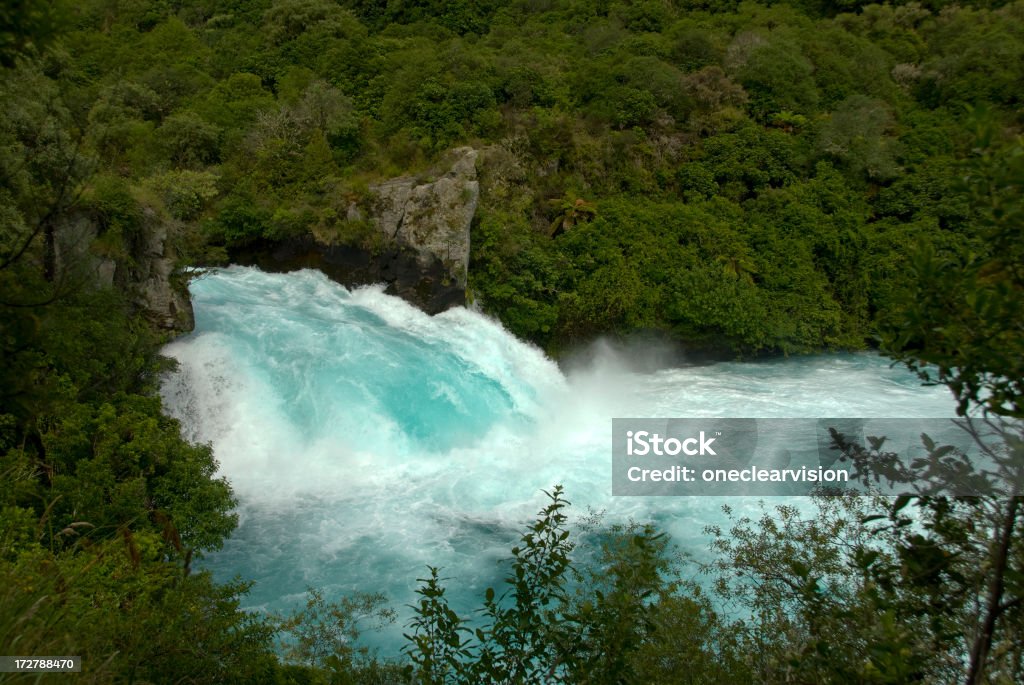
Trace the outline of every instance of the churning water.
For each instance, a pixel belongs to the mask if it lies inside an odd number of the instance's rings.
[[[239,500],[240,526],[223,548],[204,562],[221,581],[238,575],[257,581],[246,602],[249,608],[282,612],[303,602],[307,586],[322,587],[330,598],[357,591],[385,593],[396,609],[410,603],[427,564],[442,567],[455,609],[477,606],[487,585],[499,588],[504,571],[499,565],[525,522],[547,501],[541,491],[561,482],[576,513],[605,509],[607,521],[655,520],[680,544],[699,556],[707,547],[703,526],[721,520],[721,500],[709,497],[611,498],[611,418],[617,417],[952,417],[955,405],[945,388],[923,388],[913,375],[871,354],[832,355],[653,369],[647,351],[601,348],[566,373],[534,347],[515,338],[489,317],[461,308],[430,317],[376,286],[350,291],[314,271],[272,274],[235,266],[209,273],[191,284],[196,330],[163,350],[181,363],[161,388],[167,412],[181,420],[187,438],[210,443]],[[401,645],[402,616],[393,628],[369,639],[385,656],[396,655]],[[733,509],[757,508],[754,499],[731,498]]]

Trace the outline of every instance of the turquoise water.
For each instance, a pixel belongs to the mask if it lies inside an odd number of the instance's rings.
[[[616,417],[943,417],[954,415],[954,404],[946,388],[922,387],[916,377],[869,353],[657,368],[662,355],[658,349],[596,346],[586,360],[564,370],[484,315],[460,307],[431,318],[376,286],[349,291],[314,271],[270,275],[251,268],[233,267],[209,273],[191,284],[197,329],[164,348],[180,367],[164,381],[162,392],[168,412],[181,420],[188,439],[212,444],[222,473],[229,478],[239,499],[240,526],[222,550],[203,562],[222,581],[238,575],[257,581],[246,603],[253,610],[284,611],[303,602],[307,586],[321,587],[333,598],[353,591],[384,592],[396,608],[410,603],[427,564],[443,567],[455,608],[476,607],[487,586],[499,584],[503,571],[498,566],[521,527],[545,502],[540,491],[560,482],[578,514],[604,509],[606,520],[657,520],[682,547],[700,556],[706,549],[703,527],[721,520],[719,498],[611,498],[611,418]],[[405,613],[391,629],[367,637],[385,656],[398,654]],[[734,511],[757,510],[756,499],[730,498]]]

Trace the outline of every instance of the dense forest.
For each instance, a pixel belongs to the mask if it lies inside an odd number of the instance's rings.
[[[685,0],[521,0],[517,2],[310,0],[18,0],[0,10],[0,653],[84,656],[83,682],[149,682],[1010,683],[1024,680],[1024,552],[1019,494],[1000,492],[978,498],[822,499],[813,518],[788,507],[711,533],[718,562],[708,569],[716,597],[684,579],[671,541],[647,525],[567,528],[565,495],[557,488],[511,555],[508,587],[486,593],[474,632],[447,606],[438,570],[427,571],[403,663],[384,663],[358,648],[359,619],[388,613],[381,597],[355,597],[333,605],[316,593],[293,616],[271,617],[240,611],[247,583],[218,584],[192,564],[222,543],[236,524],[232,493],[208,447],[187,444],[154,391],[166,364],[156,353],[167,332],[147,318],[128,288],[155,225],[170,227],[179,267],[227,263],[236,251],[301,235],[374,250],[374,236],[345,212],[376,180],[423,172],[457,144],[487,150],[474,226],[468,295],[514,333],[555,353],[598,335],[654,331],[697,347],[744,354],[877,346],[927,379],[948,385],[962,410],[1022,418],[1024,389],[1024,145],[1024,4],[998,2],[865,4],[852,0],[766,4]],[[114,262],[122,275],[98,282],[90,255]],[[90,225],[88,244],[68,247],[60,237],[76,225]],[[742,620],[718,612],[723,603],[744,608]],[[1008,450],[1020,460],[1020,438],[1008,437]]]

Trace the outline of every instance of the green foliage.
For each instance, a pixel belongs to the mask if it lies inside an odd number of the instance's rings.
[[[503,213],[496,213],[483,216],[473,235],[474,249],[468,282],[474,293],[490,307],[502,313],[502,319],[513,333],[532,339],[550,340],[557,324],[557,283],[563,274],[563,264],[556,254],[549,253],[541,241],[548,238],[532,230],[523,219]]]
[[[428,567],[430,577],[416,580],[421,584],[416,591],[421,598],[415,608],[416,614],[408,626],[412,629],[412,634],[403,634],[409,643],[403,650],[409,657],[415,677],[419,682],[432,684],[449,682],[460,677],[464,671],[463,660],[471,655],[462,633],[469,630],[463,626],[465,622],[449,607],[444,597],[445,589],[441,584],[437,567]]]
[[[820,151],[838,161],[854,173],[860,173],[874,181],[893,179],[898,172],[891,139],[887,139],[885,135],[893,125],[891,115],[883,103],[861,96],[852,96],[839,105],[821,129],[818,145]]]
[[[213,173],[206,171],[200,172],[185,170],[167,172],[146,180],[147,185],[157,192],[171,216],[180,220],[188,220],[198,218],[208,201],[218,195],[217,178]]]
[[[1019,20],[1019,5],[1012,4],[992,12],[967,8],[949,8],[924,28],[933,50],[924,63],[919,93],[923,100],[933,105],[949,103],[974,105],[985,103],[1008,105],[1019,102],[1020,94],[1016,84],[1022,76],[1021,58],[1024,47]]]
[[[703,142],[701,163],[711,174],[726,196],[737,200],[749,198],[766,187],[781,187],[793,181],[797,178],[799,147],[792,137],[779,131],[763,129],[749,124],[734,132],[724,133],[706,138]]]
[[[156,338],[147,325],[129,315],[123,297],[114,291],[88,289],[64,292],[50,302],[26,308],[4,306],[0,311],[5,336],[17,333],[20,354],[5,358],[0,370],[5,390],[0,399],[0,471],[7,485],[0,494],[0,588],[0,641],[34,653],[72,653],[84,656],[86,682],[117,682],[134,672],[138,678],[155,679],[166,677],[241,682],[262,678],[277,666],[269,651],[270,628],[238,608],[245,585],[215,585],[206,574],[190,575],[190,562],[205,550],[216,549],[235,524],[232,493],[224,480],[213,477],[217,466],[208,447],[184,443],[177,423],[163,415],[154,392]],[[108,220],[123,220],[123,193],[115,187],[99,195]],[[39,294],[8,290],[4,295],[24,301]]]
[[[360,622],[369,619],[375,619],[378,628],[394,621],[394,611],[386,607],[386,598],[382,595],[361,595],[346,597],[337,602],[328,602],[321,591],[314,588],[308,588],[309,597],[304,608],[281,620],[279,630],[286,635],[282,645],[289,660],[342,674],[367,667],[370,661],[367,648],[358,646],[359,637],[361,633]]]
[[[744,228],[744,214],[724,213],[721,203],[635,203],[623,198],[600,202],[594,220],[578,224],[549,243],[539,239],[542,235],[522,225],[513,233],[511,221],[499,234],[503,214],[482,222],[474,239],[475,261],[471,273],[474,292],[518,333],[542,339],[584,340],[601,332],[661,328],[692,342],[753,351],[771,346],[793,351],[858,344],[857,333],[868,317],[869,304],[862,285],[871,279],[855,262],[860,237],[853,231],[867,209],[839,194],[834,179],[763,196]],[[525,328],[543,313],[548,331]],[[495,278],[518,284],[514,290],[491,286]],[[846,238],[837,237],[838,230],[851,231]],[[575,206],[570,197],[565,203],[570,211]]]
[[[724,511],[732,520],[731,529],[710,528],[718,558],[706,571],[714,576],[715,590],[726,602],[736,602],[751,613],[741,624],[740,645],[757,682],[863,682],[867,683],[946,682],[957,672],[957,638],[932,620],[952,609],[929,603],[937,599],[916,594],[922,589],[905,583],[913,577],[898,577],[904,543],[894,531],[874,530],[866,524],[872,512],[886,508],[886,502],[858,497],[816,497],[816,511],[805,517],[796,507],[781,505],[758,520],[734,516],[727,506]]]
[[[668,555],[668,538],[650,525],[631,524],[627,526],[615,525],[597,532],[601,542],[595,558],[579,576],[572,618],[581,624],[583,634],[572,660],[575,672],[572,679],[582,682],[635,682],[639,680],[637,652],[646,644],[665,637],[658,634],[658,622],[663,606],[687,601],[675,595],[681,583],[670,578],[680,572]]]
[[[6,5],[0,12],[0,67],[7,68],[13,67],[19,58],[37,56],[58,33],[66,19],[65,15],[66,9],[62,3],[46,2],[38,0],[17,0]]]
[[[417,85],[411,93],[396,94],[395,100],[386,99],[383,104],[386,119],[392,128],[407,127],[411,135],[425,141],[433,150],[443,150],[456,141],[465,138],[474,133],[485,131],[491,125],[487,113],[496,105],[493,90],[485,83],[428,77]]]
[[[558,653],[564,643],[562,609],[567,599],[566,584],[573,544],[569,540],[569,531],[564,527],[568,517],[562,510],[569,504],[562,497],[562,486],[556,486],[548,496],[550,503],[540,511],[536,522],[521,537],[519,546],[513,547],[510,571],[505,581],[508,586],[504,593],[497,594],[491,590],[486,594],[483,611],[488,626],[476,634],[481,643],[477,668],[488,680],[521,682],[535,681],[558,672]]]
[[[963,168],[967,175],[962,183],[970,198],[971,213],[976,233],[982,242],[959,245],[952,250],[939,251],[931,242],[922,243],[911,262],[911,280],[895,308],[883,320],[883,344],[888,353],[919,373],[924,380],[946,384],[958,400],[961,415],[973,404],[1000,415],[1024,418],[1021,398],[1024,393],[1024,339],[1017,324],[1024,316],[1024,255],[1019,241],[1022,207],[1020,190],[1024,181],[1024,146],[1019,139],[997,146],[982,138],[974,156]]]
[[[231,244],[244,244],[255,240],[262,236],[270,222],[271,217],[270,212],[254,203],[251,198],[240,195],[230,195],[222,204],[216,216],[208,226],[212,240],[221,240]]]
[[[391,3],[285,0],[254,3],[102,3],[85,2],[64,41],[68,54],[53,50],[45,72],[26,63],[10,73],[9,138],[47,141],[39,173],[58,178],[62,160],[95,154],[102,177],[119,178],[135,193],[148,185],[192,235],[206,235],[216,252],[308,234],[332,243],[375,246],[361,228],[339,220],[348,210],[340,198],[351,177],[370,182],[423,169],[453,145],[468,144],[513,155],[520,185],[509,205],[497,173],[483,180],[470,281],[481,303],[514,331],[555,351],[588,336],[654,326],[669,330],[690,344],[787,351],[863,344],[906,277],[908,245],[926,234],[941,255],[968,249],[978,240],[955,168],[971,151],[962,135],[964,103],[986,106],[994,126],[1015,126],[1022,23],[1016,3],[997,8],[807,2],[790,5],[637,2]],[[674,282],[639,271],[638,254],[678,252],[673,231],[639,230],[643,247],[619,258],[534,238],[557,219],[544,203],[567,192],[597,206],[623,199],[635,205],[707,204],[737,254],[703,249],[679,257],[692,271]],[[857,195],[840,222],[810,190],[764,198],[791,186],[814,187],[824,160]],[[112,233],[101,248],[111,255],[131,252]],[[24,195],[23,212],[46,206]],[[787,253],[810,263],[786,264]],[[55,106],[66,95],[70,110]]]
[[[239,608],[239,598],[248,588],[242,584],[215,585],[207,574],[183,576],[180,565],[153,561],[141,552],[150,541],[135,535],[59,554],[42,551],[23,552],[16,561],[0,563],[0,607],[0,641],[33,654],[68,653],[83,656],[83,682],[100,683],[136,679],[159,680],[167,677],[208,682],[241,683],[270,678],[277,667],[268,647],[272,635],[267,626]]]
[[[439,25],[458,34],[473,33],[485,33],[491,18],[500,5],[492,0],[485,0],[481,2],[469,2],[462,0],[448,2],[441,0],[414,0],[382,7],[378,4],[364,0],[348,0],[345,4],[349,6],[369,23],[379,27],[388,24],[412,24],[424,22],[435,22]]]
[[[142,240],[144,227],[144,219],[142,207],[136,199],[130,187],[123,179],[107,176],[94,178],[94,186],[85,198],[88,209],[98,227],[101,243],[107,253],[122,261],[130,261],[131,257]]]
[[[522,682],[603,683],[680,682],[676,666],[681,658],[702,668],[683,682],[724,683],[744,681],[747,674],[733,651],[735,644],[724,635],[729,628],[719,620],[697,586],[672,578],[680,572],[666,536],[648,525],[599,527],[594,520],[581,528],[586,543],[582,548],[571,539],[560,485],[547,495],[550,501],[512,549],[504,593],[487,588],[477,622],[457,616],[447,604],[437,568],[430,568],[430,578],[421,579],[407,649],[417,683],[497,683]]]
[[[354,33],[359,33],[361,28],[356,18],[337,4],[323,0],[279,0],[264,14],[264,28],[268,39],[275,44],[280,44],[307,38],[309,36],[341,38]]]
[[[593,204],[588,202],[582,198],[574,198],[567,196],[561,199],[551,200],[549,203],[556,212],[556,216],[551,225],[550,229],[551,237],[555,237],[581,223],[592,221],[598,214]]]
[[[205,121],[195,113],[187,110],[167,117],[158,129],[157,134],[171,162],[177,166],[190,168],[199,167],[217,161],[219,129]]]
[[[274,103],[272,96],[264,89],[259,77],[253,73],[239,72],[218,83],[209,93],[205,102],[200,105],[199,114],[213,123],[224,128],[237,131],[241,130],[255,118],[258,112],[270,109]]]
[[[407,649],[419,681],[433,683],[460,682],[531,682],[559,677],[563,670],[561,652],[566,646],[564,611],[568,600],[566,585],[573,545],[565,528],[566,516],[562,511],[568,504],[562,497],[561,485],[547,495],[551,501],[540,513],[538,519],[521,538],[521,545],[513,547],[510,571],[505,581],[508,587],[501,595],[488,587],[482,609],[484,625],[474,631],[475,640],[463,637],[466,622],[448,608],[436,568],[430,568],[430,578],[422,579],[418,593],[422,597],[411,625],[410,644]]]
[[[766,122],[772,114],[785,111],[809,115],[816,110],[819,96],[813,81],[814,66],[801,52],[799,46],[774,37],[766,39],[757,34],[738,34],[734,43],[737,79],[750,96],[750,112],[755,119]]]

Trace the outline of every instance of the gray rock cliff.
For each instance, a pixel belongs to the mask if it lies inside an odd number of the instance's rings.
[[[96,249],[100,229],[93,218],[84,213],[71,216],[56,228],[54,244],[57,267],[61,270],[72,270],[81,276],[87,285],[100,288],[117,286],[156,328],[176,332],[188,332],[194,327],[193,311],[184,280],[175,271],[177,260],[172,238],[180,227],[175,222],[161,218],[148,208],[144,212],[145,228],[140,234],[140,241],[125,255],[116,259]]]
[[[179,228],[174,223],[159,221],[150,213],[149,220],[150,230],[145,231],[141,246],[137,251],[133,268],[126,270],[124,286],[135,304],[141,308],[146,316],[158,327],[175,331],[191,331],[194,326],[194,315],[185,283],[175,272],[177,257],[171,239],[173,232]]]
[[[470,244],[470,227],[479,199],[479,184],[476,171],[477,151],[467,146],[451,151],[454,160],[446,174],[431,182],[417,183],[415,179],[407,177],[394,179],[370,187],[370,191],[375,197],[373,204],[373,220],[385,237],[401,246],[414,250],[421,264],[428,268],[434,260],[439,260],[447,272],[460,288],[465,288],[469,262]]]
[[[267,271],[285,271],[301,268],[315,268],[348,287],[383,282],[388,286],[388,292],[402,297],[431,314],[464,303],[470,252],[470,227],[477,208],[480,193],[476,167],[478,152],[471,147],[462,147],[451,151],[438,172],[419,178],[403,176],[372,185],[361,202],[350,205],[345,213],[346,221],[371,223],[380,238],[373,249],[343,244],[329,244],[311,235],[288,239],[270,244],[263,243],[232,251],[230,256],[236,263],[256,265]]]

